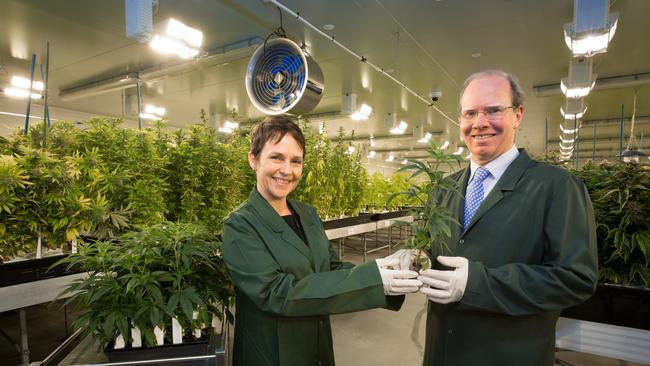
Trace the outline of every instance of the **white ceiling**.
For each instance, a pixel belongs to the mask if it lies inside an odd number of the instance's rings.
[[[535,155],[544,153],[546,120],[548,125],[549,150],[556,150],[564,98],[560,92],[546,96],[535,96],[533,86],[556,84],[568,74],[570,53],[563,40],[562,25],[573,20],[573,1],[569,0],[301,0],[283,0],[283,4],[319,28],[330,23],[336,28],[326,32],[350,49],[386,71],[426,99],[432,87],[440,89],[443,97],[434,105],[452,119],[456,120],[459,88],[468,74],[486,68],[501,68],[518,76],[526,94],[526,116],[517,137],[517,145],[528,149]],[[180,63],[175,57],[161,55],[125,36],[124,0],[0,0],[0,87],[6,86],[12,75],[28,76],[32,54],[37,53],[37,63],[44,63],[46,44],[50,43],[49,107],[53,118],[82,121],[93,115],[123,116],[134,126],[127,104],[133,89],[65,100],[59,95],[60,91],[135,72],[152,75],[151,71]],[[248,101],[244,85],[246,66],[255,46],[247,46],[249,41],[259,42],[280,25],[279,9],[261,0],[160,0],[154,15],[154,24],[173,17],[204,32],[204,50],[214,56],[189,63],[145,81],[142,93],[145,102],[166,107],[170,124],[179,127],[198,121],[201,108],[227,117],[234,109],[240,122],[262,117]],[[322,69],[325,80],[325,94],[309,118],[315,128],[322,120],[331,136],[340,126],[359,137],[376,135],[378,157],[393,152],[399,157],[423,155],[422,147],[410,135],[414,126],[420,125],[437,139],[460,143],[457,128],[440,113],[294,18],[283,13],[283,26],[291,39],[306,44],[310,53]],[[596,156],[613,157],[618,153],[621,111],[628,119],[632,114],[632,100],[637,92],[637,140],[644,131],[646,147],[650,136],[650,86],[638,85],[634,87],[594,90],[587,98],[588,109],[581,132],[581,157],[592,157],[593,124],[597,125]],[[647,37],[650,32],[650,1],[644,0],[612,0],[611,11],[619,12],[619,25],[608,52],[595,56],[594,71],[601,78],[650,72],[650,48]],[[11,130],[24,124],[24,118],[5,113],[25,114],[26,102],[9,99],[0,93],[0,134],[7,135]],[[342,96],[345,92],[358,94],[358,102],[374,106],[373,116],[367,121],[359,122],[340,115]],[[408,136],[383,138],[388,133],[383,121],[388,112],[409,123]],[[40,101],[33,106],[32,112],[41,115]],[[629,133],[629,120],[624,129]]]

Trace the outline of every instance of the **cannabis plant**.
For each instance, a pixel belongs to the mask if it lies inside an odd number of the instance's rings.
[[[413,265],[414,270],[420,270],[428,260],[422,253],[431,253],[433,257],[450,252],[445,240],[451,236],[451,224],[457,223],[450,209],[439,205],[438,198],[446,192],[457,191],[453,182],[445,178],[443,167],[450,169],[460,166],[462,160],[459,156],[448,154],[432,142],[428,150],[429,157],[423,160],[408,160],[407,164],[399,169],[398,172],[406,171],[410,172],[411,185],[408,190],[394,194],[389,198],[389,202],[400,196],[406,196],[420,204],[410,209],[414,219],[410,225],[413,235],[406,240],[405,248],[418,250],[418,255]]]
[[[76,268],[88,271],[88,276],[74,281],[61,294],[73,294],[65,303],[75,303],[83,313],[75,321],[75,326],[85,329],[99,341],[101,350],[121,334],[127,343],[131,340],[131,327],[138,327],[143,337],[143,343],[148,346],[156,345],[154,327],[169,328],[173,317],[187,330],[203,327],[210,324],[213,316],[221,318],[224,310],[228,305],[233,292],[220,251],[220,244],[206,227],[194,224],[166,222],[144,228],[141,232],[124,233],[117,241],[98,241],[82,245],[77,253],[57,262],[55,266],[66,265],[68,269]],[[232,321],[232,316],[227,313],[227,319]]]
[[[597,165],[590,163],[574,173],[582,179],[586,186],[592,200],[597,228],[597,234],[599,257],[599,276],[601,282],[642,285],[650,288],[650,168],[636,163],[604,163]]]

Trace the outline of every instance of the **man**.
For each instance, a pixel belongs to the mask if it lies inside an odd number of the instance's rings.
[[[552,365],[554,359],[555,325],[562,309],[581,303],[593,294],[597,281],[597,255],[594,218],[591,203],[584,185],[567,171],[532,160],[524,150],[514,147],[515,133],[524,116],[523,95],[520,87],[511,75],[498,70],[488,70],[471,75],[465,82],[460,99],[460,132],[471,154],[471,167],[450,175],[459,192],[448,192],[435,197],[439,203],[452,210],[460,224],[454,226],[448,243],[452,256],[438,256],[437,269],[424,270],[418,278],[424,283],[420,291],[429,298],[424,365],[536,365]]]

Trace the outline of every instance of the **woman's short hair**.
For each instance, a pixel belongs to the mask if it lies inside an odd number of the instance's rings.
[[[305,138],[299,126],[290,117],[283,115],[279,115],[275,116],[269,116],[255,126],[254,127],[251,132],[251,153],[257,158],[268,141],[278,142],[287,134],[293,137],[302,149],[304,158],[305,150]]]

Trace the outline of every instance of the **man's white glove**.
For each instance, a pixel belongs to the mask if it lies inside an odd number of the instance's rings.
[[[419,273],[408,270],[390,269],[393,268],[397,268],[400,266],[400,262],[398,258],[382,258],[376,260],[376,261],[382,281],[384,289],[384,294],[390,296],[401,295],[403,294],[417,292],[422,283],[422,282],[417,279]]]
[[[409,249],[400,249],[394,253],[384,258],[385,259],[390,259],[395,258],[399,259],[399,266],[394,269],[406,270],[410,270],[413,262],[417,257],[425,259],[426,263],[423,267],[423,269],[431,268],[431,265],[427,255],[423,252],[419,250]]]
[[[444,304],[460,301],[464,294],[468,278],[468,260],[463,257],[458,257],[438,256],[436,260],[445,266],[455,268],[454,270],[448,271],[433,270],[432,269],[421,271],[418,278],[423,284],[419,291],[427,296],[428,299],[437,303]]]

